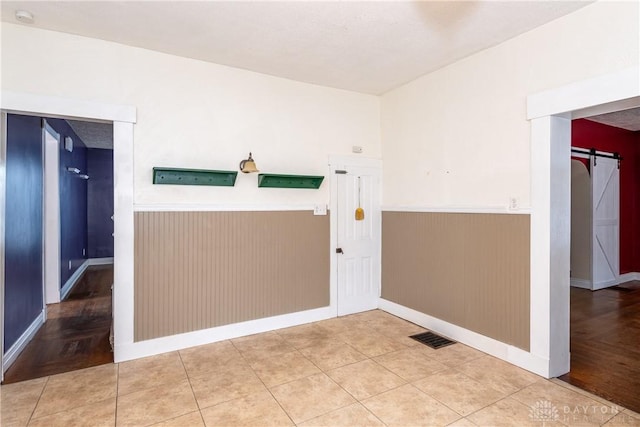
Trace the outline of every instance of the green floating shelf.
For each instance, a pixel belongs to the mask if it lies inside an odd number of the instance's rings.
[[[258,187],[273,188],[291,188],[314,189],[318,189],[323,181],[325,176],[290,175],[274,174],[258,174]]]
[[[196,169],[189,169],[167,168],[153,167],[153,184],[186,185],[228,186],[234,186],[238,172],[232,171],[202,170]]]

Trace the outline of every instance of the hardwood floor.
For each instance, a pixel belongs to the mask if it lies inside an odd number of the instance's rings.
[[[583,289],[571,288],[571,371],[559,379],[640,413],[640,281],[632,281],[613,287],[593,292]]]
[[[110,347],[109,338],[112,316],[112,307],[111,288],[113,281],[113,266],[92,266],[88,268],[65,301],[47,306],[47,320],[19,357],[5,374],[4,384],[12,383],[113,362],[113,354]]]

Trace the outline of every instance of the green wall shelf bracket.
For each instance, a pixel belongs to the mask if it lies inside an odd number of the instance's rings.
[[[292,175],[272,174],[258,174],[258,187],[273,188],[291,188],[314,189],[318,189],[323,181],[325,176]]]
[[[232,171],[204,170],[194,169],[162,168],[158,167],[153,167],[153,184],[186,185],[226,186],[234,186],[238,172]]]

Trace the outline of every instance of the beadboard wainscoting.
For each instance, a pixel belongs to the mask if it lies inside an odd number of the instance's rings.
[[[135,213],[135,303],[134,338],[136,342],[241,322],[329,306],[330,288],[329,216],[314,216],[312,211],[206,211],[173,212],[148,211]]]
[[[439,319],[528,351],[530,346],[530,216],[518,214],[418,212],[383,211],[382,222],[382,298]]]

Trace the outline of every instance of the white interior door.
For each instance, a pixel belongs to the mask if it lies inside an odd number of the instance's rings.
[[[599,289],[616,284],[619,276],[619,164],[617,159],[591,156],[592,208],[593,225],[592,230],[592,270],[593,290]]]
[[[380,195],[380,168],[376,167],[348,166],[336,171],[337,223],[336,251],[337,279],[337,311],[339,316],[360,312],[377,308],[380,294],[380,263],[381,230]],[[364,219],[356,221],[355,212],[359,205],[364,209]]]

